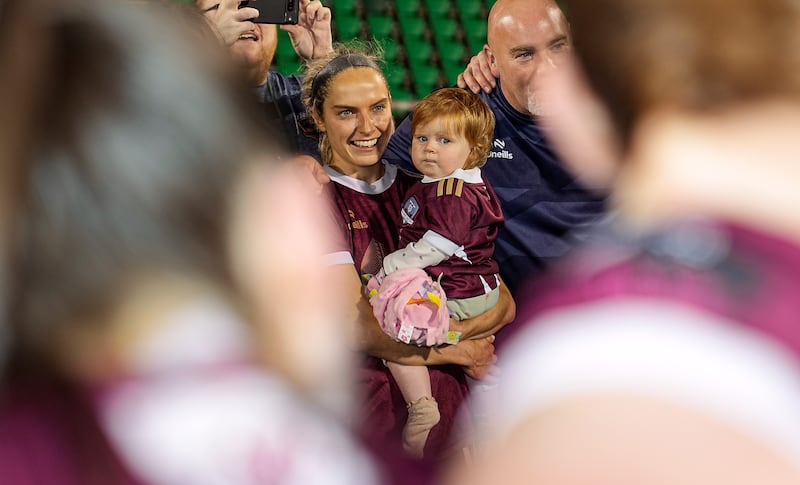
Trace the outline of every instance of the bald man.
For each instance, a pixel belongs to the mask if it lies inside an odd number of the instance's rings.
[[[495,89],[484,91],[476,89],[494,112],[497,121],[491,154],[482,173],[495,188],[507,222],[497,238],[495,254],[503,280],[514,295],[524,282],[567,253],[604,212],[603,197],[580,186],[566,170],[543,138],[540,126],[550,109],[538,83],[573,53],[567,21],[556,3],[551,0],[497,0],[488,17],[488,46],[484,55]],[[385,153],[386,160],[413,170],[408,152],[412,136],[410,116],[398,128]]]

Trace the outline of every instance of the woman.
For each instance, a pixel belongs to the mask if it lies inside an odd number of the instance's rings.
[[[596,242],[547,279],[530,287],[521,314],[524,325],[504,354],[503,409],[493,424],[494,450],[478,470],[456,474],[451,483],[492,483],[695,484],[800,483],[800,476],[800,260],[797,127],[800,123],[800,5],[794,0],[570,0],[570,17],[583,70],[556,76],[551,89],[562,114],[550,128],[550,136],[579,174],[596,184],[610,185],[618,220]]]
[[[313,63],[306,72],[303,96],[314,123],[314,131],[319,137],[323,160],[332,182],[329,186],[335,209],[334,215],[342,231],[343,241],[334,261],[349,277],[353,308],[357,310],[354,320],[357,324],[357,348],[366,354],[362,369],[362,394],[365,401],[361,426],[368,440],[381,446],[399,446],[402,427],[406,420],[406,404],[381,359],[412,365],[442,365],[431,369],[433,393],[443,398],[440,402],[441,421],[432,431],[425,450],[426,457],[439,458],[458,452],[468,444],[464,440],[468,429],[455,430],[456,415],[468,392],[464,374],[482,378],[493,361],[492,333],[513,319],[513,304],[506,290],[499,304],[484,316],[464,322],[462,341],[456,345],[437,348],[419,348],[396,342],[382,332],[363,293],[359,276],[378,273],[384,256],[396,249],[401,205],[405,191],[417,180],[394,166],[381,162],[381,154],[394,130],[391,108],[391,99],[386,80],[375,59],[360,52],[339,47],[334,53]]]
[[[329,235],[314,215],[322,212],[293,173],[278,162],[281,152],[264,140],[257,105],[226,64],[201,16],[156,2],[60,1],[4,1],[0,29],[0,161],[3,169],[0,214],[2,218],[2,313],[4,372],[0,387],[0,474],[4,483],[124,484],[378,483],[381,477],[366,454],[326,407],[333,389],[335,412],[340,412],[350,370],[336,309],[326,302],[340,298],[318,271]],[[318,339],[298,343],[297,334],[314,334]],[[310,215],[296,219],[285,206]],[[302,398],[294,387],[310,393]]]

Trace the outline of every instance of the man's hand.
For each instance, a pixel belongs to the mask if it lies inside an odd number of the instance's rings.
[[[298,55],[304,59],[316,59],[324,56],[332,51],[331,10],[323,5],[319,0],[300,0],[299,9],[299,17],[297,25],[282,25],[281,29],[287,32]]]
[[[240,0],[198,0],[197,7],[201,10],[214,31],[215,31],[225,45],[232,45],[243,33],[254,30],[257,26],[249,20],[258,16],[258,11],[253,8],[247,7],[239,9]]]
[[[490,336],[485,338],[472,340],[463,340],[456,345],[466,353],[467,361],[461,365],[466,375],[474,379],[483,379],[489,375],[497,358],[494,352],[494,336]]]
[[[470,62],[463,73],[458,75],[457,82],[458,87],[463,88],[469,88],[473,93],[478,94],[482,88],[487,93],[492,91],[496,86],[496,81],[490,67],[488,47],[489,46],[485,45],[481,51],[471,58]]]

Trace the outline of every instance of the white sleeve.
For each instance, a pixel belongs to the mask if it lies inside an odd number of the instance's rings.
[[[410,243],[404,248],[395,251],[386,256],[383,261],[383,266],[384,272],[388,275],[400,269],[409,268],[418,268],[422,269],[426,267],[438,264],[450,257],[452,253],[448,254],[438,247],[430,242],[426,237],[428,234],[418,241]]]

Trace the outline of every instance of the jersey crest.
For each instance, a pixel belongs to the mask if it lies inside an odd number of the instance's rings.
[[[420,207],[418,202],[414,196],[411,196],[405,203],[401,210],[401,214],[402,218],[404,224],[411,224],[418,212]]]

